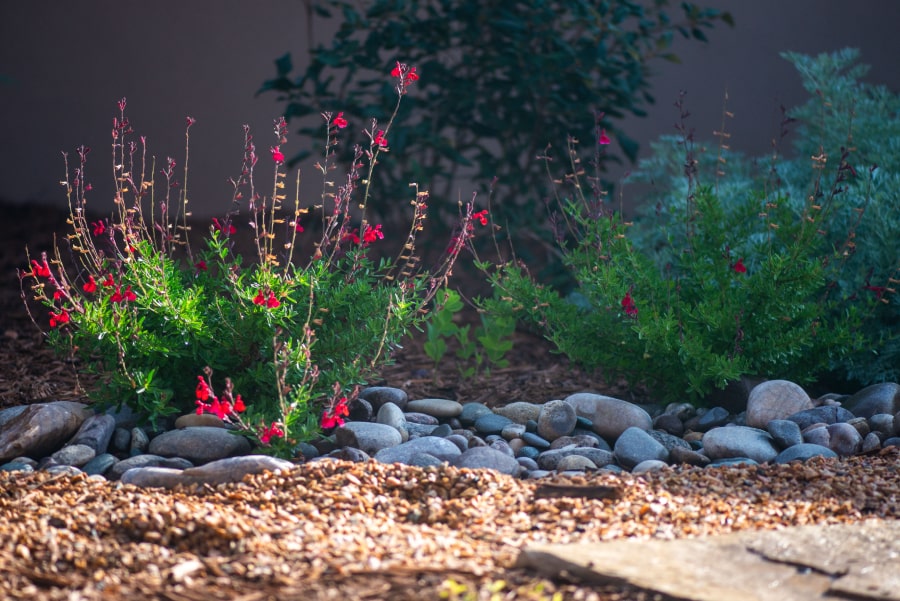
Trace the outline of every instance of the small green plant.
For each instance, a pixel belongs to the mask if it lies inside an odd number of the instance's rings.
[[[506,315],[492,315],[485,312],[479,313],[481,323],[473,330],[471,324],[460,325],[455,321],[465,306],[459,293],[446,287],[435,297],[436,307],[430,314],[426,323],[426,338],[424,349],[428,357],[438,366],[450,349],[449,341],[455,344],[455,353],[460,374],[467,379],[481,373],[488,374],[492,368],[502,368],[508,366],[508,360],[504,357],[512,349],[513,343],[512,336],[515,330],[515,319]]]
[[[311,438],[322,428],[338,426],[356,389],[382,365],[403,336],[420,325],[432,296],[444,283],[473,230],[471,205],[465,205],[459,228],[447,252],[432,272],[420,269],[415,252],[429,194],[416,192],[410,229],[399,236],[367,220],[366,206],[376,162],[389,150],[387,141],[402,97],[418,78],[413,67],[398,63],[393,71],[397,101],[392,115],[383,126],[372,120],[341,184],[334,186],[338,137],[348,123],[342,114],[325,113],[326,143],[319,169],[325,183],[317,205],[287,200],[283,147],[287,142],[285,119],[275,120],[275,142],[265,154],[272,164],[268,196],[258,186],[256,172],[261,158],[246,126],[240,175],[232,179],[232,203],[221,218],[212,218],[203,246],[196,250],[190,243],[187,154],[192,117],[187,120],[184,174],[178,182],[175,161],[168,158],[161,170],[147,150],[144,137],[137,143],[122,100],[112,130],[117,212],[113,217],[91,221],[86,210],[91,187],[85,171],[89,149],[81,147],[73,174],[67,162],[64,184],[69,198],[71,232],[66,238],[68,253],[60,246],[29,260],[31,270],[19,272],[23,286],[29,281],[36,301],[49,312],[48,341],[57,350],[78,356],[101,379],[91,397],[103,403],[130,406],[151,421],[192,408],[236,423],[264,444],[279,440],[285,453],[293,441]],[[402,247],[394,260],[373,257],[382,239],[395,235]],[[224,377],[220,395],[213,394],[214,376]],[[34,322],[43,329],[48,320],[30,309]],[[245,259],[237,250],[243,241],[254,259]]]
[[[840,155],[829,186],[819,169],[813,169],[813,182],[799,213],[774,184],[760,190],[747,189],[726,209],[713,183],[698,182],[692,135],[685,125],[686,110],[682,109],[681,141],[688,184],[685,199],[668,203],[664,219],[652,222],[659,230],[658,245],[649,250],[634,243],[634,227],[598,188],[596,176],[583,185],[585,171],[575,151],[569,153],[571,170],[561,181],[570,184],[572,198],[560,199],[561,211],[554,215],[566,263],[579,286],[567,299],[551,288],[536,283],[521,263],[507,262],[488,275],[506,302],[488,301],[483,308],[514,315],[545,334],[566,356],[590,368],[602,368],[608,377],[624,376],[633,384],[644,385],[664,399],[703,401],[712,390],[744,376],[781,377],[807,383],[830,368],[838,360],[875,343],[861,335],[861,326],[871,315],[875,298],[843,293],[837,285],[857,241],[855,221],[836,239],[830,236],[830,217],[839,210],[846,181],[871,178],[871,170],[851,165],[849,151]],[[599,131],[595,165],[599,165],[606,140]],[[816,156],[814,167],[825,163],[826,157]]]

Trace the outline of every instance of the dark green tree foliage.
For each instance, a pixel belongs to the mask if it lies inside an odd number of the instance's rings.
[[[410,181],[431,191],[431,216],[448,225],[457,211],[457,199],[468,200],[474,190],[486,204],[488,189],[493,189],[495,221],[516,234],[516,226],[531,226],[543,218],[542,200],[548,184],[544,167],[535,160],[551,144],[564,146],[568,135],[591,140],[594,127],[606,128],[628,159],[635,160],[638,144],[613,124],[627,114],[644,115],[644,107],[654,101],[648,91],[651,59],[677,60],[670,48],[675,35],[706,41],[704,31],[720,20],[732,25],[731,14],[685,2],[670,12],[667,0],[648,2],[616,0],[504,2],[477,0],[378,0],[361,4],[337,0],[314,0],[312,8],[319,17],[343,16],[343,23],[331,43],[311,48],[312,62],[304,73],[297,75],[289,54],[276,60],[277,75],[263,84],[260,92],[275,92],[286,102],[285,117],[294,121],[326,111],[340,111],[360,129],[374,118],[384,124],[396,93],[383,76],[398,60],[416,67],[420,76],[416,105],[428,109],[403,119],[403,128],[390,132],[390,154],[380,159],[382,179],[375,187],[371,207],[385,215],[407,203]],[[304,135],[318,134],[321,124],[305,119]],[[294,164],[306,155],[292,157]]]

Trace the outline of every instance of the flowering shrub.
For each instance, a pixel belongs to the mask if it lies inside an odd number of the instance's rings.
[[[755,193],[747,188],[726,213],[715,186],[698,181],[691,134],[681,122],[683,160],[689,182],[685,201],[668,205],[668,221],[652,225],[659,228],[660,246],[648,249],[634,244],[633,224],[608,202],[593,177],[583,186],[584,170],[572,151],[571,172],[559,181],[571,184],[573,197],[560,201],[562,211],[553,216],[566,263],[578,285],[568,297],[535,282],[523,265],[510,262],[488,272],[501,300],[487,299],[484,308],[491,313],[510,314],[543,333],[567,356],[586,367],[603,369],[607,377],[625,376],[632,384],[644,385],[666,400],[704,400],[712,391],[744,376],[780,377],[806,383],[829,368],[835,360],[875,343],[860,335],[860,326],[871,313],[874,298],[841,293],[836,284],[856,243],[854,228],[847,228],[840,239],[827,238],[828,218],[840,203],[844,183],[870,173],[861,165],[853,167],[849,153],[842,156],[829,187],[819,171],[802,212],[796,213],[783,195],[771,189]],[[601,149],[610,141],[599,132],[595,166],[601,163]],[[588,197],[585,187],[596,192]]]
[[[900,93],[862,81],[869,67],[860,62],[860,53],[852,48],[814,56],[786,52],[781,55],[795,67],[810,98],[803,104],[786,111],[783,132],[793,151],[790,157],[749,157],[736,152],[720,151],[715,143],[699,140],[694,155],[699,177],[711,180],[724,165],[727,173],[716,180],[717,194],[727,219],[737,218],[742,210],[747,191],[770,179],[796,214],[802,214],[810,189],[810,158],[817,157],[814,164],[823,181],[835,181],[842,166],[851,161],[857,173],[840,172],[840,202],[830,203],[828,217],[823,224],[827,235],[819,237],[827,252],[835,240],[841,241],[848,231],[855,232],[856,239],[848,248],[841,274],[835,281],[841,294],[878,300],[873,319],[864,324],[865,337],[883,342],[856,355],[842,358],[832,376],[865,385],[879,381],[900,381],[900,296],[893,294],[900,279],[900,261],[894,240],[900,236],[900,218],[897,213],[896,191],[900,186],[900,148],[895,141],[900,137]],[[637,216],[649,224],[639,228],[634,242],[648,252],[668,248],[662,228],[649,226],[669,217],[686,198],[687,182],[684,177],[684,152],[676,136],[667,136],[652,144],[653,154],[643,161],[630,180],[653,185],[645,202],[646,214]]]
[[[327,125],[324,157],[317,167],[326,183],[316,205],[287,200],[283,148],[287,143],[285,119],[274,121],[276,142],[262,158],[246,125],[240,174],[231,180],[231,202],[224,215],[211,219],[203,244],[190,244],[187,154],[193,118],[187,119],[184,175],[179,182],[174,159],[167,159],[161,168],[148,156],[145,137],[135,141],[123,98],[112,128],[116,215],[91,221],[86,210],[91,187],[86,175],[88,148],[81,147],[72,174],[67,160],[65,186],[70,205],[72,231],[65,246],[29,259],[30,270],[19,273],[24,286],[28,281],[42,310],[29,306],[34,321],[47,332],[50,345],[82,358],[87,369],[100,375],[100,384],[91,394],[98,401],[132,407],[151,420],[192,409],[212,413],[256,436],[260,443],[286,445],[340,423],[353,394],[386,360],[400,339],[420,323],[431,298],[444,282],[471,232],[472,206],[464,206],[454,243],[432,272],[419,268],[415,245],[425,217],[428,192],[415,192],[410,230],[400,234],[366,220],[369,186],[380,155],[389,151],[387,139],[402,98],[418,76],[414,69],[398,62],[395,69],[397,103],[387,124],[370,123],[341,184],[334,186],[335,150],[341,130],[350,126],[342,114],[323,113]],[[402,247],[395,260],[379,259],[369,253],[388,254],[377,246],[391,241]],[[270,159],[270,193],[262,193],[256,173]],[[213,394],[212,373],[228,375],[222,394]],[[252,261],[237,252],[239,242],[251,249]],[[322,230],[316,240],[310,238],[315,228]]]

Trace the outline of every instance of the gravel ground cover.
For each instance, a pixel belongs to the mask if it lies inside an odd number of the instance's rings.
[[[593,499],[571,496],[546,498],[535,493],[540,484],[484,471],[331,461],[296,466],[291,472],[250,476],[242,483],[168,491],[95,481],[85,477],[0,474],[0,594],[9,599],[318,599],[349,598],[396,599],[464,597],[463,586],[478,599],[549,599],[557,591],[566,599],[639,600],[655,598],[643,592],[614,586],[595,588],[541,579],[512,567],[520,548],[530,543],[596,542],[624,538],[680,538],[750,529],[771,529],[803,524],[850,523],[866,518],[900,516],[900,451],[889,448],[875,455],[765,467],[671,468],[641,476],[605,474],[554,480],[557,485],[615,487],[615,498]]]

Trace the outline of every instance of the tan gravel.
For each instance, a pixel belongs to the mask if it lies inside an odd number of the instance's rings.
[[[773,529],[789,525],[854,522],[867,517],[900,517],[900,451],[891,448],[873,456],[766,467],[674,468],[643,476],[605,474],[554,480],[558,485],[619,487],[618,499],[534,498],[538,482],[518,480],[491,472],[450,468],[426,469],[376,463],[314,462],[284,473],[253,476],[238,484],[167,491],[98,481],[82,476],[51,477],[44,473],[0,475],[0,594],[9,599],[267,599],[439,598],[506,599],[550,599],[553,591],[572,599],[652,599],[643,593],[610,587],[595,590],[539,579],[510,568],[520,548],[531,542],[601,541],[629,537],[679,538],[747,529]]]

